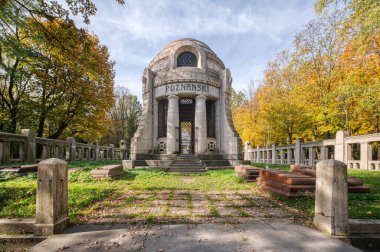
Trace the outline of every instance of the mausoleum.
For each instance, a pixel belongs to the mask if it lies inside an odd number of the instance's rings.
[[[215,53],[203,42],[189,38],[172,41],[161,50],[144,71],[142,78],[143,104],[143,111],[139,126],[131,142],[131,160],[168,160],[175,159],[177,155],[193,155],[201,159],[242,160],[242,142],[232,122],[230,102],[231,98],[231,88],[232,78],[229,70]]]

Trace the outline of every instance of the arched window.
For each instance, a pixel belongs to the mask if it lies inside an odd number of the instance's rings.
[[[177,67],[197,67],[197,57],[191,52],[187,51],[179,54],[177,58]]]

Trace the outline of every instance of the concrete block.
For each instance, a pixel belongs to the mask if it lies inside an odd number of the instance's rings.
[[[36,212],[36,223],[34,231],[34,235],[45,236],[52,235],[61,231],[68,225],[68,175],[67,162],[63,160],[53,158],[42,161],[38,164],[37,187]]]
[[[333,236],[348,236],[350,233],[350,227],[348,221],[348,200],[347,167],[344,163],[336,160],[325,160],[318,163],[316,169],[316,181],[315,204],[315,211],[314,224],[323,231]]]

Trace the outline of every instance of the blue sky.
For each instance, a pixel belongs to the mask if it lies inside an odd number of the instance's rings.
[[[112,59],[116,61],[116,75],[115,84],[126,87],[141,100],[141,77],[144,69],[159,51],[168,43],[178,38],[189,37],[197,39],[207,44],[221,59],[231,71],[233,78],[233,87],[237,90],[244,90],[251,81],[262,79],[263,71],[269,60],[273,59],[277,53],[284,49],[291,48],[294,36],[310,20],[315,17],[313,6],[315,0],[226,0],[222,1],[212,0],[126,0],[126,5],[118,5],[114,0],[94,0],[98,9],[96,16],[92,17],[90,25],[84,25],[79,18],[75,18],[78,26],[85,27],[90,31],[98,35],[101,43],[108,46]]]

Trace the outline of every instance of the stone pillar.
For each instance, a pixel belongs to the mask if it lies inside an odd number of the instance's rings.
[[[363,143],[360,143],[360,169],[366,169],[368,170],[370,168],[368,164],[369,162],[372,158],[372,150],[371,145],[367,142]]]
[[[110,144],[111,150],[110,149],[111,153],[111,160],[114,160],[115,158],[114,144]]]
[[[25,158],[27,162],[34,163],[36,162],[36,149],[35,134],[33,130],[29,129],[22,129],[20,133],[27,136],[27,146],[25,146],[25,150],[26,154]]]
[[[172,95],[168,96],[168,105],[167,126],[167,154],[173,154],[177,152],[178,150],[178,140],[176,136],[176,132],[179,122],[179,108],[178,103],[179,97],[175,95]]]
[[[50,157],[50,150],[51,150],[49,145],[43,145],[42,148],[42,157],[43,161],[45,159],[49,159]]]
[[[257,149],[256,154],[257,152],[256,156],[257,160],[256,161],[257,163],[261,163],[261,155],[260,146],[257,146],[256,149]]]
[[[250,142],[248,141],[245,142],[244,155],[244,160],[246,160],[250,161],[251,159],[250,154],[252,154],[248,151],[250,151]]]
[[[291,162],[293,154],[293,151],[290,147],[287,151],[287,160],[288,164],[291,164]]]
[[[285,157],[285,153],[284,149],[281,149],[280,152],[280,163],[283,164],[284,164]]]
[[[95,154],[93,155],[95,155],[94,159],[97,160],[99,160],[99,152],[100,154],[99,146],[99,142],[95,142]]]
[[[278,155],[277,151],[276,146],[274,143],[272,146],[271,156],[272,154],[272,164],[276,164],[277,162]]]
[[[120,149],[122,150],[121,157],[119,157],[123,160],[127,159],[128,158],[127,156],[126,149],[126,145],[125,140],[121,140],[120,143]]]
[[[57,158],[61,158],[61,147],[59,146],[55,146],[55,157]]]
[[[195,97],[196,102],[195,107],[195,129],[196,134],[195,136],[197,145],[195,148],[196,154],[206,154],[207,150],[207,126],[206,105],[206,96],[202,95],[199,95]]]
[[[2,163],[5,164],[9,164],[10,162],[11,157],[10,152],[10,142],[2,142]]]
[[[316,180],[315,203],[315,213],[314,222],[315,226],[333,236],[346,236],[350,234],[348,218],[348,199],[347,176],[347,166],[342,162],[334,160],[325,160],[318,163],[316,167]]]
[[[63,230],[68,223],[68,175],[67,162],[56,158],[52,158],[43,161],[38,164],[37,187],[36,212],[36,222],[34,232],[35,235],[45,236],[52,235]]]
[[[70,161],[76,161],[76,142],[74,137],[68,137],[67,140],[68,141],[70,142]]]
[[[298,165],[302,164],[303,158],[302,147],[303,139],[298,138],[296,139],[295,156],[295,164]]]
[[[308,165],[312,166],[314,164],[315,156],[315,151],[313,147],[310,147],[308,150],[309,154],[308,161]]]
[[[326,146],[321,146],[320,151],[321,151],[320,155],[320,159],[323,160],[327,160],[328,158],[328,147]]]
[[[336,133],[336,137],[334,149],[334,159],[343,162],[347,162],[345,152],[345,138],[349,136],[349,133],[346,131],[339,131]]]

